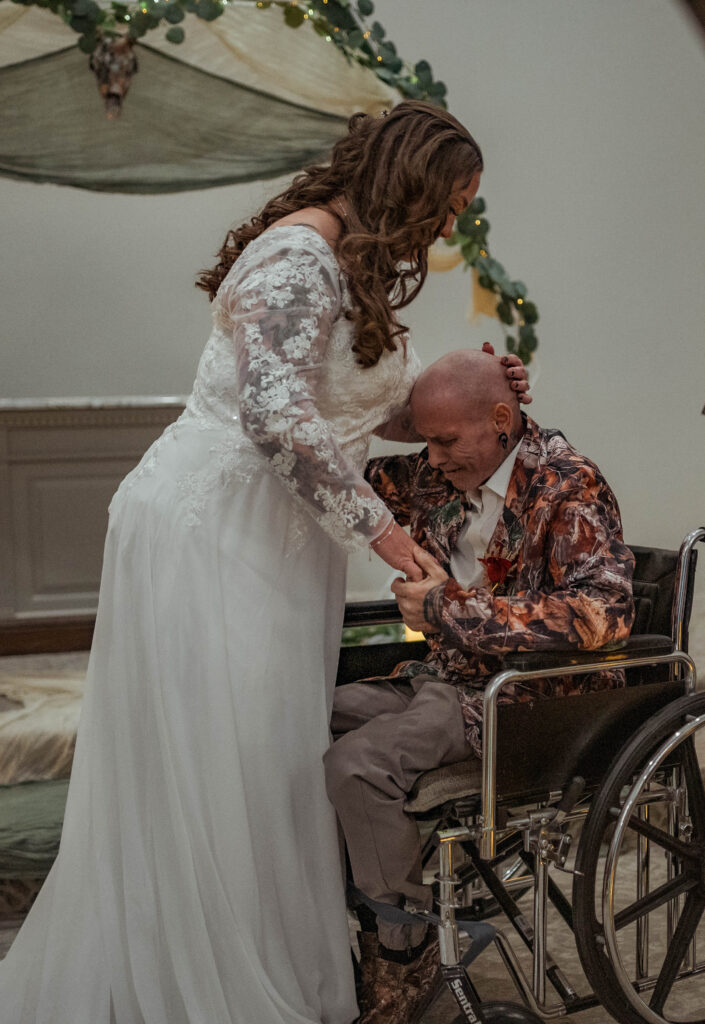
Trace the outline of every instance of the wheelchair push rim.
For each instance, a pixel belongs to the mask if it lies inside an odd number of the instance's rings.
[[[576,941],[584,970],[601,1002],[621,1024],[705,1024],[705,960],[698,962],[694,936],[705,912],[705,792],[693,736],[705,726],[705,694],[678,699],[644,725],[613,764],[585,822],[576,867],[583,875],[576,875],[574,889]],[[629,832],[636,833],[637,851],[636,895],[619,908],[624,896],[623,873],[618,880],[625,838]],[[668,1004],[677,980],[703,975],[697,1007],[684,1017],[682,1008]],[[651,862],[666,875],[665,881],[651,888],[643,868]],[[650,809],[661,804],[666,807],[666,827],[651,824]],[[634,927],[633,978],[624,964],[627,938],[631,938]],[[666,936],[663,954],[651,939],[657,928]],[[609,847],[603,868],[599,862],[600,849],[607,840]],[[649,955],[659,955],[658,971],[649,970]],[[597,921],[597,907],[601,909],[602,921]],[[661,863],[653,854],[664,853]]]

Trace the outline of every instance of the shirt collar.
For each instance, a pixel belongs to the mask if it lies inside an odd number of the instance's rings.
[[[468,492],[468,500],[472,506],[482,505],[485,491],[491,491],[504,502],[512,473],[521,443],[521,439],[489,479],[483,483],[478,491]]]

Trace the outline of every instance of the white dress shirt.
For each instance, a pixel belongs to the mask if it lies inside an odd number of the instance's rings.
[[[470,508],[451,555],[450,564],[453,577],[466,589],[486,584],[486,574],[484,566],[479,562],[479,558],[484,557],[504,506],[509,483],[519,449],[520,441],[490,478],[476,490],[466,492]]]

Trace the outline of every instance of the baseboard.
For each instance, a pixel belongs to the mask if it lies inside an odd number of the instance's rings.
[[[68,652],[90,650],[95,622],[95,615],[83,615],[81,616],[60,616],[0,622],[0,655],[13,655]]]

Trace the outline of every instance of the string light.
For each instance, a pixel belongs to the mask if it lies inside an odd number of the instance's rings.
[[[382,62],[383,58],[382,57],[378,55],[376,59],[377,59],[378,62]]]
[[[482,249],[480,251],[480,256],[485,257],[487,257],[488,254],[486,250]]]
[[[523,305],[523,301],[525,301],[521,298],[518,298],[516,301],[517,305]]]
[[[362,34],[364,39],[368,39],[370,37],[371,33],[369,30]]]
[[[475,223],[476,226],[480,226],[481,222],[479,219],[476,219],[474,223]]]

